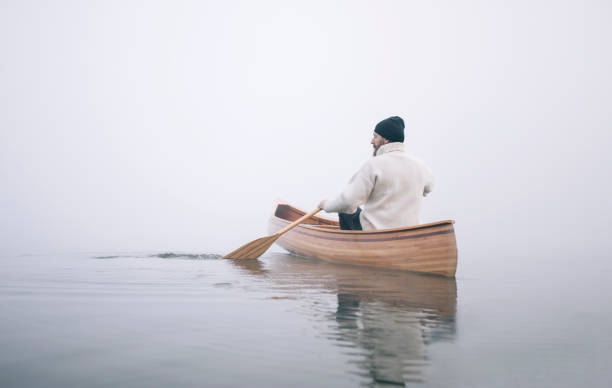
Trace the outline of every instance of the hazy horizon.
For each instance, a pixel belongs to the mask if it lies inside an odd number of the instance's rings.
[[[1,255],[78,251],[182,251],[223,253],[264,234],[274,198],[282,198],[308,210],[322,199],[335,195],[371,153],[369,141],[375,123],[393,114],[405,118],[407,150],[425,161],[434,172],[437,186],[425,202],[424,221],[455,219],[461,259],[512,251],[518,262],[527,250],[549,257],[571,255],[593,259],[607,252],[611,207],[610,166],[612,79],[612,29],[608,22],[612,5],[605,1],[433,2],[256,2],[32,2],[1,1],[0,46],[3,53],[0,75],[0,211]]]
[[[302,386],[607,387],[611,381],[612,333],[610,237],[612,144],[612,2],[567,0],[369,1],[80,1],[0,0],[0,350],[0,386],[101,387]],[[372,154],[370,140],[376,123],[395,114],[406,121],[406,151],[424,161],[433,171],[436,186],[424,200],[423,222],[454,219],[458,258],[456,277],[450,278],[296,257],[273,247],[258,260],[225,260],[221,256],[267,233],[267,222],[277,197],[308,211],[337,193]]]

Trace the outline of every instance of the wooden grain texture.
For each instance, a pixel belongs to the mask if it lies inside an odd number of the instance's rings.
[[[271,236],[263,237],[250,242],[231,252],[224,256],[224,258],[233,259],[254,259],[258,258],[262,254],[274,243],[279,236],[275,234]]]
[[[405,270],[434,274],[449,277],[455,277],[457,263],[457,247],[454,229],[454,221],[448,220],[408,227],[371,231],[341,231],[335,221],[319,217],[311,217],[308,222],[297,226],[276,240],[280,246],[295,254],[329,261]],[[304,212],[282,201],[277,201],[274,212],[270,218],[268,228],[270,233],[274,233],[284,228],[294,220],[302,216]]]
[[[257,239],[246,244],[224,256],[224,258],[233,259],[256,259],[262,255],[279,237],[290,230],[322,210],[319,207],[307,214],[304,214],[303,211],[301,216],[292,222],[288,222],[269,236]]]

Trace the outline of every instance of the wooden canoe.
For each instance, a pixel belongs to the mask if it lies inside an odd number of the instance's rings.
[[[314,216],[281,236],[276,243],[288,251],[297,255],[316,258],[332,262],[354,264],[405,270],[451,277],[455,276],[457,264],[457,247],[453,224],[454,220],[448,220],[414,226],[371,231],[340,231],[338,221],[322,217]],[[283,201],[277,201],[269,221],[268,228],[269,233],[273,234],[305,214],[303,210],[298,209]]]

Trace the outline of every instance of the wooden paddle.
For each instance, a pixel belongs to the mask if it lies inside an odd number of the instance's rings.
[[[308,213],[274,234],[266,237],[260,238],[248,243],[224,256],[224,258],[237,259],[256,259],[264,253],[280,236],[317,213],[322,209],[317,208],[309,213]]]

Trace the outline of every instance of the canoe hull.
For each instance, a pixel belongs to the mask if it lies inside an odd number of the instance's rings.
[[[312,257],[332,262],[346,263],[405,270],[439,275],[449,277],[455,277],[457,262],[457,245],[452,221],[445,221],[413,227],[366,232],[360,231],[340,231],[335,221],[316,216],[309,224],[299,225],[279,238],[276,243],[290,252],[301,256]],[[304,212],[285,203],[278,203],[269,221],[269,232],[273,234],[287,225]]]

